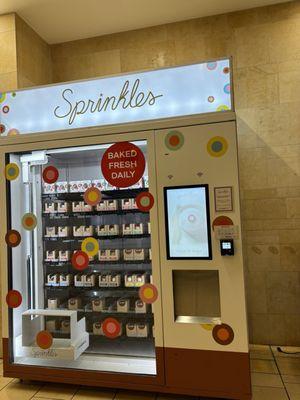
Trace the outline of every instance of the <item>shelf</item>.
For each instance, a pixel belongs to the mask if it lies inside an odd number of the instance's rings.
[[[43,212],[43,217],[47,217],[51,219],[66,219],[70,217],[84,218],[86,217],[110,215],[112,214],[115,215],[138,214],[146,214],[149,212],[144,212],[140,210],[136,209],[131,209],[133,210],[117,210],[101,211],[81,212],[77,212],[55,213],[49,213]]]
[[[137,337],[128,337],[124,335],[114,339],[110,339],[101,335],[97,335],[90,333],[90,344],[89,348],[84,352],[87,354],[92,354],[111,355],[116,356],[116,354],[119,356],[133,356],[146,358],[155,358],[155,346],[154,339],[150,334],[147,338]]]
[[[120,235],[116,235],[98,236],[94,235],[81,237],[49,237],[45,236],[42,238],[46,241],[64,241],[68,242],[79,241],[83,241],[84,239],[92,237],[99,240],[103,240],[122,239],[135,239],[150,238],[151,235],[147,233],[143,234]]]
[[[104,267],[108,264],[112,266],[120,265],[124,264],[125,265],[135,265],[144,264],[151,265],[152,260],[146,259],[148,260],[122,260],[110,261],[96,262],[96,263],[92,261],[89,263],[89,267],[100,267],[100,268]],[[56,261],[58,262],[52,261],[46,261],[45,259],[44,264],[47,266],[52,267],[59,266],[57,267],[64,266],[69,266],[73,268],[72,264],[68,261],[64,262]]]
[[[95,291],[119,291],[124,290],[122,291],[128,290],[133,292],[137,292],[141,288],[139,287],[122,287],[124,286],[116,287],[101,287],[97,286],[89,287],[69,286],[55,286],[44,284],[44,287],[47,289],[60,290],[64,290],[68,289],[73,290],[81,290],[88,291],[86,290]]]
[[[122,317],[131,318],[135,318],[146,319],[153,318],[153,314],[151,310],[145,313],[136,313],[135,311],[131,310],[127,312],[119,312],[115,310],[110,310],[94,311],[91,309],[79,309],[75,310],[61,309],[56,309],[57,310],[61,310],[74,311],[80,313],[97,315],[98,317],[103,315],[104,318],[106,318],[108,314],[110,316]],[[48,308],[45,310],[50,310],[55,311],[55,309],[49,309]],[[56,316],[59,317],[61,316]]]
[[[148,190],[148,188],[137,188],[135,189],[113,190],[109,190],[101,191],[102,199],[106,200],[111,199],[115,199],[130,198],[134,197],[140,193]],[[41,198],[46,201],[48,199],[52,201],[58,200],[73,201],[82,201],[83,199],[84,193],[72,193],[69,192],[65,193],[53,193],[49,194],[43,193]]]

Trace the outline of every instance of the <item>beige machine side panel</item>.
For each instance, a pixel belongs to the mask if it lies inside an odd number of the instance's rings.
[[[6,296],[8,289],[8,282],[7,259],[7,246],[5,240],[5,234],[7,230],[7,216],[5,204],[6,204],[6,183],[5,174],[2,172],[0,175],[0,188],[1,186],[0,195],[0,203],[3,207],[0,207],[1,229],[1,233],[0,242],[1,246],[0,259],[1,281],[1,291],[2,307],[1,311],[2,323],[2,338],[8,338],[8,308],[6,302]],[[0,153],[0,162],[2,167],[2,171],[4,171],[5,157],[4,153]]]
[[[248,352],[248,342],[245,303],[244,278],[242,251],[238,173],[236,133],[235,121],[228,122],[186,127],[177,129],[184,135],[184,145],[176,151],[168,149],[165,143],[166,136],[170,130],[166,129],[155,132],[155,137],[159,210],[159,221],[161,252],[162,293],[164,332],[164,347],[243,352]],[[222,257],[220,253],[220,243],[215,237],[212,229],[212,260],[167,260],[164,203],[163,190],[164,186],[175,186],[195,185],[199,184],[209,184],[210,216],[211,223],[218,215],[228,215],[239,228],[239,239],[234,241],[235,249],[235,255]],[[172,270],[219,270],[220,303],[221,309],[221,322],[230,325],[234,332],[234,341],[227,346],[218,344],[213,338],[211,329],[198,323],[182,323],[174,322]],[[214,201],[214,187],[222,187],[225,186],[233,186],[233,212],[216,213]],[[228,149],[222,157],[214,157],[207,152],[208,141],[215,136],[221,136],[228,142]]]

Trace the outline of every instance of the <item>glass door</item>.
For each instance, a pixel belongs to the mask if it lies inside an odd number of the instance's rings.
[[[141,151],[146,161],[144,172],[138,181],[130,187],[120,188],[111,185],[102,174],[101,161],[106,151],[113,143],[35,151],[23,153],[10,153],[7,162],[18,165],[20,173],[19,179],[11,180],[9,193],[10,203],[11,229],[21,232],[21,241],[18,246],[12,246],[10,257],[11,289],[19,291],[22,297],[22,305],[13,309],[11,315],[11,335],[13,339],[13,362],[19,364],[75,368],[104,371],[156,375],[156,353],[153,305],[144,295],[153,289],[150,212],[138,206],[136,199],[140,193],[147,193],[149,189],[147,140],[137,140],[130,142]],[[96,197],[96,193],[101,193],[101,199]]]

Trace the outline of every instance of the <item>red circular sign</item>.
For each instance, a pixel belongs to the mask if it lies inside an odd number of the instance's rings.
[[[129,142],[119,142],[121,143],[116,143],[108,148],[103,155],[101,162],[101,167],[104,178],[108,181],[110,185],[120,188],[127,188],[137,183],[142,178],[146,164],[143,152],[135,145]]]
[[[11,290],[7,293],[6,297],[6,301],[7,305],[11,308],[16,308],[20,306],[22,302],[22,296],[19,291],[15,290]]]
[[[112,339],[118,337],[120,334],[121,330],[121,326],[119,322],[116,319],[112,318],[106,318],[103,322],[102,326],[103,332],[105,336]]]
[[[154,203],[154,198],[151,193],[147,192],[141,192],[136,198],[136,202],[138,209],[144,212],[147,212],[153,207]]]
[[[79,250],[80,251],[76,251],[72,256],[71,262],[73,267],[77,270],[81,271],[87,268],[89,264],[89,258],[87,254],[87,253],[84,252]]]
[[[59,176],[59,173],[57,169],[53,166],[47,166],[43,171],[43,175],[42,173],[43,179],[46,183],[47,183],[51,184],[56,182]]]

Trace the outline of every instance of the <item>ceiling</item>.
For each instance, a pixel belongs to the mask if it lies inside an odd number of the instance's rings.
[[[283,2],[288,0],[163,0],[36,0],[0,0],[0,14],[16,12],[49,44],[57,43],[131,30],[199,17],[219,14]]]

